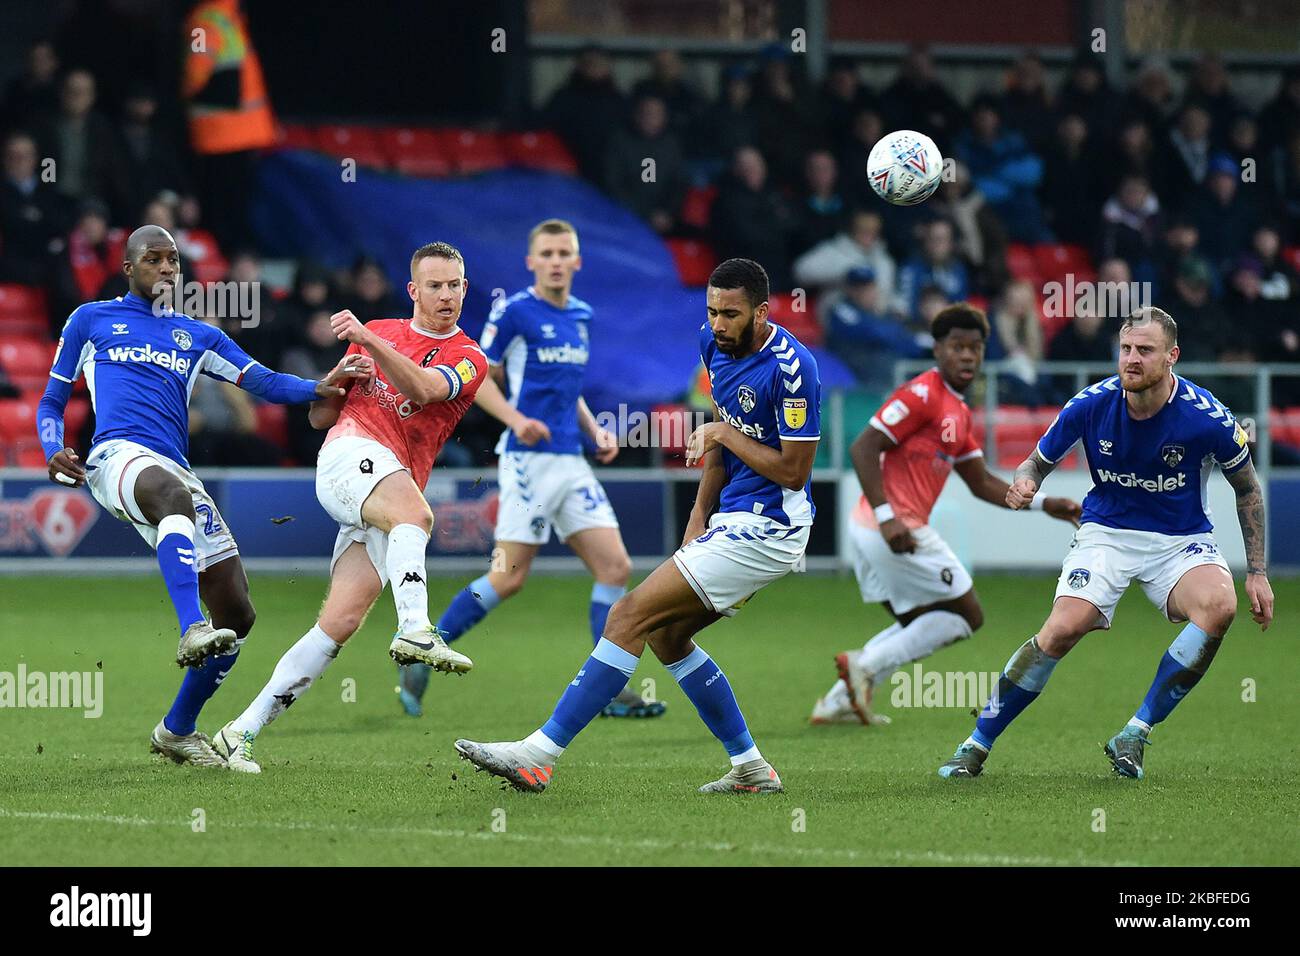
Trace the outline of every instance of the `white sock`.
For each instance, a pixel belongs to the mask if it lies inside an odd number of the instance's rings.
[[[960,615],[950,611],[936,610],[921,615],[907,625],[885,630],[865,646],[859,664],[875,675],[875,684],[880,685],[899,667],[927,656],[936,650],[972,635],[969,623]]]
[[[528,736],[523,742],[526,744],[534,746],[553,758],[558,758],[563,754],[566,748],[555,743],[539,729]]]
[[[386,568],[396,607],[399,634],[427,630],[431,624],[428,613],[427,580],[425,557],[429,536],[422,528],[411,524],[399,524],[389,531]]]
[[[244,712],[233,723],[233,728],[240,732],[249,732],[255,735],[305,693],[337,655],[340,648],[318,625],[315,625],[286,652],[277,664],[269,681]]]
[[[737,767],[744,763],[754,760],[761,759],[761,753],[756,745],[739,754],[729,758],[733,767]]]

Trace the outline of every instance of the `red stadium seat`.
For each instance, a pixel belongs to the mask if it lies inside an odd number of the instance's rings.
[[[460,174],[470,175],[504,168],[507,164],[507,156],[504,146],[495,134],[466,129],[444,130],[444,139],[448,143],[456,170]]]
[[[18,399],[0,400],[0,441],[11,444],[17,441],[36,437],[36,416],[38,396],[34,396],[30,393],[26,393]]]
[[[295,125],[282,125],[277,130],[276,145],[281,148],[319,151],[321,147],[315,127]]]
[[[0,328],[6,336],[13,335],[47,336],[50,332],[45,293],[38,287],[15,284],[0,284]]]
[[[815,302],[810,298],[803,301],[803,309],[799,310],[795,308],[796,300],[794,295],[789,293],[774,293],[769,296],[770,316],[774,322],[788,330],[806,346],[820,346],[824,340],[824,331],[816,316]]]
[[[673,238],[665,241],[674,260],[683,285],[690,287],[701,287],[707,285],[708,278],[717,264],[716,254],[708,243],[687,239]]]
[[[399,127],[380,130],[378,134],[394,168],[404,175],[422,177],[438,177],[450,175],[454,168],[450,148],[439,132],[426,128]]]
[[[1300,272],[1300,246],[1292,246],[1284,249],[1282,255],[1283,259],[1295,270]]]
[[[1076,281],[1080,281],[1086,276],[1095,276],[1095,271],[1089,254],[1085,247],[1077,245],[1050,243],[1042,243],[1032,248],[1038,274],[1044,279],[1061,279],[1068,273],[1074,273]]]
[[[11,382],[20,389],[43,389],[48,377],[56,346],[47,339],[22,337],[0,341],[0,365]]]
[[[708,229],[710,220],[711,210],[718,193],[718,187],[714,186],[696,187],[689,188],[684,200],[680,214],[681,223],[702,230]]]
[[[576,162],[563,142],[555,133],[548,131],[528,131],[503,135],[501,141],[507,160],[511,164],[528,168],[571,175],[576,174],[578,168]]]
[[[281,449],[288,448],[288,415],[286,406],[264,402],[258,402],[255,407],[255,412],[257,424],[256,429],[258,435],[274,444]]]
[[[375,131],[367,127],[347,125],[331,125],[318,128],[318,135],[320,149],[333,156],[354,159],[358,165],[376,169],[386,169],[389,165],[389,157]]]
[[[46,469],[47,463],[43,448],[36,438],[20,440],[12,447],[15,467],[23,468],[33,468]]]
[[[65,425],[65,436],[68,444],[72,444],[80,433],[91,411],[91,405],[88,399],[82,398],[72,398],[65,409],[64,417]]]
[[[1007,248],[1007,263],[1010,274],[1013,278],[1028,281],[1037,285],[1039,281],[1039,275],[1038,266],[1033,248],[1027,245],[1012,243]]]
[[[651,421],[651,434],[657,436],[659,447],[665,459],[664,464],[669,467],[685,467],[684,456],[686,441],[691,433],[693,420],[690,406],[678,403],[664,403],[653,406],[650,413]]]

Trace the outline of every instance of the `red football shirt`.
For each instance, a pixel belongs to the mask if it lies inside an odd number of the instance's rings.
[[[937,368],[933,368],[899,387],[870,420],[870,424],[895,441],[897,446],[882,453],[883,482],[886,498],[898,519],[912,529],[927,524],[935,502],[955,464],[983,454],[971,427],[971,413],[962,395],[946,383]],[[873,509],[862,495],[853,515],[854,520],[867,527],[877,527]]]
[[[417,329],[410,319],[380,319],[366,323],[366,327],[403,355],[425,368],[440,365],[453,369],[463,386],[454,400],[422,405],[409,400],[386,381],[376,362],[376,378],[372,387],[355,386],[350,390],[337,422],[327,434],[324,444],[343,436],[364,436],[384,444],[409,469],[418,487],[424,489],[437,455],[469,407],[488,370],[487,359],[476,343],[457,327],[447,333],[437,334]],[[364,348],[352,343],[346,354],[366,354]]]

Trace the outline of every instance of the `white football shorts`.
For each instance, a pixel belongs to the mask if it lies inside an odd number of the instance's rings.
[[[195,516],[195,567],[198,572],[238,554],[238,547],[215,502],[193,472],[163,455],[127,439],[112,439],[98,444],[91,449],[85,462],[88,486],[95,500],[117,518],[131,523],[150,547],[157,550],[158,528],[147,521],[135,500],[134,488],[139,475],[149,467],[158,466],[178,478],[191,494]]]
[[[323,508],[339,525],[330,566],[331,575],[338,560],[353,542],[362,543],[382,584],[387,582],[386,557],[388,538],[385,532],[365,524],[361,514],[363,504],[379,482],[393,473],[407,470],[390,448],[379,442],[363,436],[345,436],[332,440],[323,446],[318,457],[316,477],[316,495]]]
[[[894,614],[904,614],[915,609],[960,598],[974,586],[971,576],[939,534],[928,524],[911,530],[917,546],[913,553],[896,554],[880,532],[851,520],[849,524],[849,552],[863,601],[868,603],[889,602]]]
[[[787,527],[750,512],[713,514],[706,531],[674,553],[673,560],[689,584],[708,608],[726,616],[733,616],[738,608],[760,589],[794,570],[804,556],[810,535],[809,526]]]
[[[1170,617],[1168,597],[1185,572],[1206,564],[1228,569],[1211,531],[1185,536],[1174,536],[1144,531],[1112,529],[1095,523],[1086,523],[1075,532],[1058,581],[1055,598],[1067,596],[1087,600],[1099,609],[1107,629],[1111,625],[1116,604],[1134,579],[1141,585],[1149,600],[1172,622],[1177,623],[1184,619]]]
[[[510,452],[501,455],[498,466],[499,506],[495,535],[497,541],[542,545],[550,540],[552,525],[562,543],[576,533],[592,528],[618,528],[618,521],[604,490],[584,456],[537,452]]]

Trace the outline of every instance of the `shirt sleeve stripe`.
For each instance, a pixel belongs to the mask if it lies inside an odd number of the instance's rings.
[[[821,435],[807,436],[792,436],[781,434],[779,434],[780,439],[784,441],[815,441],[820,440]]]
[[[959,463],[976,458],[984,457],[984,452],[980,449],[976,449],[964,455],[959,456],[953,460],[957,463]]]
[[[1221,469],[1225,471],[1234,468],[1242,463],[1249,453],[1249,446],[1242,448],[1238,454],[1230,461],[1220,465]]]
[[[1047,464],[1053,465],[1057,464],[1057,460],[1054,460],[1042,452],[1041,441],[1035,446],[1035,453]]]
[[[901,444],[891,431],[881,422],[877,416],[872,416],[868,424],[881,432],[891,439],[897,445]]]
[[[65,377],[51,370],[50,376],[58,380],[69,384],[73,384],[73,380]]]

